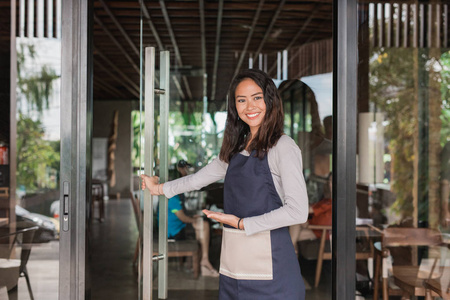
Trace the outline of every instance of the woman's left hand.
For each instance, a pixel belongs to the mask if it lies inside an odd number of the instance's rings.
[[[230,214],[220,213],[222,212],[216,212],[204,209],[203,212],[207,217],[215,220],[224,224],[226,224],[235,228],[237,228],[238,223],[239,219],[238,217]],[[244,225],[242,221],[240,223],[240,229],[244,229]]]

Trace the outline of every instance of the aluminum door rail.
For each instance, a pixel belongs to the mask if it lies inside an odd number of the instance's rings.
[[[144,137],[145,135],[144,156],[144,173],[150,176],[153,176],[153,163],[154,155],[153,151],[154,137],[154,101],[155,95],[154,91],[155,73],[155,48],[151,47],[145,47],[145,96],[144,100],[145,106],[145,112],[144,116],[145,128]],[[153,204],[152,197],[148,189],[144,190],[143,233],[142,267],[143,271],[143,280],[142,284],[143,288],[142,292],[143,300],[152,300],[152,278],[153,262],[152,258],[153,252]]]
[[[168,181],[168,132],[170,84],[170,51],[160,51],[160,90],[164,90],[164,93],[159,93],[160,97],[160,116],[159,120],[160,128],[160,182],[164,182]],[[159,299],[167,299],[168,275],[168,221],[168,200],[163,194],[159,198],[159,255],[163,255],[163,259],[158,262],[158,295]]]
[[[170,51],[160,51],[160,85],[159,89],[155,89],[155,47],[147,47],[145,50],[145,126],[144,173],[152,176],[154,173],[153,167],[154,161],[154,154],[153,152],[155,140],[155,95],[160,95],[160,113],[159,117],[160,139],[159,143],[160,173],[159,175],[161,183],[168,181],[168,131],[170,84]],[[143,300],[152,300],[153,262],[158,261],[158,299],[167,299],[168,265],[168,242],[167,235],[168,203],[167,199],[164,195],[158,196],[159,204],[159,244],[158,254],[153,256],[153,201],[150,192],[146,190],[144,196],[143,251]]]

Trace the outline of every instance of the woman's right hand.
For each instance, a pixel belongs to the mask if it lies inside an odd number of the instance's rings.
[[[141,175],[142,183],[142,190],[148,189],[152,195],[162,195],[163,193],[162,184],[159,184],[159,177],[157,176],[150,176],[143,174]]]

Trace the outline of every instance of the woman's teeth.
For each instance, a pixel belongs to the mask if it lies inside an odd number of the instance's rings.
[[[255,113],[253,114],[247,114],[247,116],[251,118],[256,116],[260,114],[259,113]]]

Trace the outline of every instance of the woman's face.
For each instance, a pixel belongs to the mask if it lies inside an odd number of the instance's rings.
[[[251,79],[248,78],[241,81],[236,88],[235,93],[235,99],[237,112],[239,116],[250,128],[252,136],[256,134],[263,121],[266,111],[266,106],[262,89]]]

